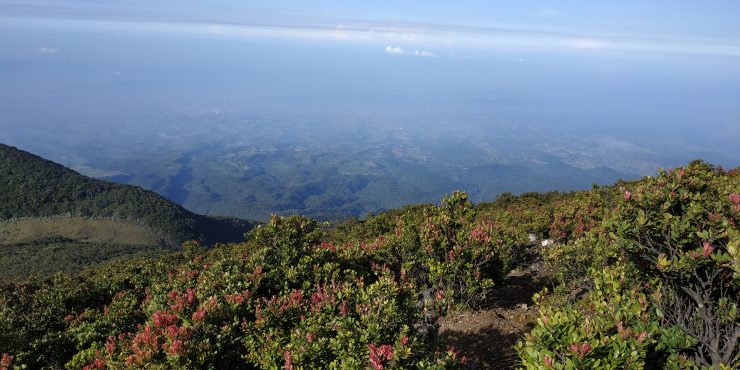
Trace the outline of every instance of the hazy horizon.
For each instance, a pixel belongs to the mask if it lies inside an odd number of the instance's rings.
[[[489,200],[502,191],[572,190],[621,178],[634,178],[699,158],[728,167],[740,166],[740,22],[740,2],[642,1],[638,3],[569,1],[374,2],[360,5],[334,1],[301,2],[235,1],[202,2],[162,1],[0,1],[0,141],[49,158],[93,176],[144,186],[200,212],[259,217],[264,213],[241,213],[229,204],[245,208],[283,207],[286,212],[329,214],[332,207],[346,209],[336,215],[355,215],[439,197],[437,193],[459,187],[471,189],[475,200]],[[265,187],[280,189],[279,194],[257,195]],[[314,181],[324,185],[321,190],[303,188]],[[395,191],[396,196],[377,201],[375,197]],[[255,194],[234,195],[245,188]],[[348,193],[334,200],[328,194]]]

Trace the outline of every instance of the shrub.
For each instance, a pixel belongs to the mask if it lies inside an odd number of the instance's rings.
[[[582,369],[587,368],[610,369],[629,369],[658,368],[668,364],[680,368],[688,367],[693,363],[679,355],[679,351],[695,345],[695,340],[679,331],[661,326],[650,304],[649,297],[641,287],[630,283],[634,278],[634,272],[623,266],[615,266],[602,270],[591,270],[594,286],[586,298],[576,303],[557,307],[542,304],[535,327],[517,347],[523,367],[529,369]]]
[[[665,321],[698,340],[694,358],[698,364],[708,366],[730,365],[740,361],[737,339],[740,334],[740,318],[737,314],[739,277],[738,252],[740,233],[737,226],[740,219],[740,181],[698,160],[687,167],[661,173],[656,179],[649,179],[635,189],[625,191],[625,200],[617,209],[618,220],[611,224],[615,241],[644,272],[644,279],[654,278],[658,281],[661,297],[656,302]]]
[[[74,326],[81,349],[67,366],[71,367],[160,368],[364,368],[451,368],[462,360],[438,350],[433,337],[421,332],[427,312],[438,318],[443,312],[444,291],[438,290],[432,301],[419,306],[419,282],[402,273],[403,263],[421,263],[416,254],[400,252],[405,246],[402,229],[397,236],[379,237],[370,245],[360,242],[338,246],[321,240],[324,233],[313,220],[295,217],[275,217],[267,224],[254,230],[246,243],[221,246],[199,254],[188,251],[192,258],[148,284],[145,297],[136,305],[145,316],[134,327],[116,332],[105,331],[115,304],[132,307],[126,297],[115,298],[104,313],[86,311],[87,324]],[[93,340],[87,328],[96,328],[97,341]]]
[[[577,368],[588,367],[611,368],[640,368],[644,367],[687,368],[697,367],[732,368],[740,365],[740,355],[737,344],[740,328],[738,313],[738,247],[740,240],[737,224],[740,211],[740,181],[736,177],[697,160],[685,168],[660,172],[659,176],[624,185],[620,201],[603,216],[601,222],[580,236],[545,251],[546,258],[555,264],[562,283],[570,287],[574,278],[587,271],[588,295],[574,303],[563,303],[561,298],[551,296],[540,300],[541,317],[529,337],[518,347],[523,366],[529,368]]]

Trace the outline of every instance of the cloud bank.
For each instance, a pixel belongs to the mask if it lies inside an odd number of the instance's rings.
[[[181,33],[225,37],[306,39],[379,43],[377,44],[412,42],[419,45],[431,45],[435,48],[460,48],[488,50],[579,52],[609,52],[639,54],[700,55],[740,57],[740,39],[731,37],[697,37],[674,35],[605,34],[569,28],[544,28],[529,24],[504,24],[470,25],[415,22],[350,20],[319,16],[302,16],[263,11],[242,10],[209,12],[199,8],[155,7],[148,8],[140,7],[144,0],[130,0],[137,4],[90,1],[86,0],[0,0],[0,23],[13,24],[29,27],[35,24],[45,27],[128,30],[141,33],[153,32]],[[433,57],[438,55],[425,50],[405,50],[397,46],[385,48],[388,54]],[[558,9],[542,8],[539,13],[547,18],[563,15]]]
[[[45,46],[38,49],[37,52],[43,54],[51,54],[56,53],[60,50],[56,48],[47,47]]]
[[[406,55],[422,57],[437,57],[437,55],[429,51],[419,50],[408,51],[403,49],[400,47],[396,47],[386,46],[385,53],[391,55]]]

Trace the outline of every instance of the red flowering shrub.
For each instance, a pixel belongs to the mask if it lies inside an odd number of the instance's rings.
[[[698,340],[694,359],[698,364],[709,366],[730,365],[740,361],[737,339],[740,334],[740,316],[737,311],[740,282],[740,224],[740,180],[701,162],[694,162],[687,167],[667,172],[662,171],[658,177],[646,180],[632,191],[632,196],[619,206],[610,226],[616,243],[645,274],[647,279],[653,278],[660,287],[658,292],[661,298],[655,302],[665,323],[679,327],[684,332]]]
[[[550,296],[540,301],[540,317],[536,326],[518,348],[522,363],[528,368],[695,368],[699,366],[717,368],[735,368],[740,365],[738,299],[738,249],[740,245],[740,232],[737,227],[740,180],[697,160],[685,168],[660,172],[659,176],[628,184],[620,190],[619,200],[598,225],[575,240],[553,248],[548,257],[555,264],[564,265],[576,260],[577,269],[566,265],[563,270],[583,271],[589,286],[583,297],[573,304]]]
[[[200,254],[161,275],[147,286],[137,309],[145,314],[139,325],[91,343],[67,365],[93,368],[99,364],[114,368],[134,368],[144,366],[157,366],[191,368],[249,368],[253,366],[271,368],[322,367],[330,362],[349,369],[378,365],[387,368],[409,367],[437,357],[427,350],[436,346],[431,337],[417,336],[413,327],[424,319],[417,305],[419,285],[410,278],[403,279],[394,251],[399,245],[390,238],[380,237],[370,243],[360,242],[339,247],[318,238],[323,232],[315,222],[297,217],[277,218],[255,230],[247,243],[220,247]],[[438,299],[444,296],[440,289]]]
[[[5,353],[4,352],[0,358],[0,370],[8,370],[12,364],[13,358],[14,357],[9,354]]]
[[[577,195],[566,201],[556,202],[553,219],[549,232],[549,236],[556,242],[564,242],[582,237],[585,233],[599,225],[604,214],[603,211],[604,201],[600,193],[597,189]]]
[[[434,302],[446,305],[456,302],[471,305],[475,305],[485,300],[495,281],[503,277],[513,265],[512,261],[517,245],[517,241],[514,235],[508,234],[494,220],[480,221],[476,222],[476,212],[467,199],[467,193],[455,192],[444,199],[442,205],[426,213],[426,220],[419,227],[420,244],[418,248],[419,256],[406,264],[407,269],[413,271],[424,271],[423,275],[416,275],[417,285],[434,289],[452,299],[445,301],[444,296],[439,296]],[[414,262],[422,265],[413,265]]]

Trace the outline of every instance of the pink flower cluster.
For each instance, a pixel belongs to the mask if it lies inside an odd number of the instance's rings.
[[[703,256],[705,257],[709,257],[712,253],[714,250],[714,248],[709,242],[705,241],[704,240],[702,249],[703,251]]]
[[[703,257],[705,258],[709,258],[713,252],[715,248],[711,244],[710,242],[706,241],[702,242],[702,247],[689,253],[690,256],[694,259],[698,259]]]
[[[385,344],[381,345],[377,348],[373,343],[367,345],[370,353],[369,355],[369,359],[371,367],[375,370],[384,370],[383,362],[389,360],[393,359],[393,349],[391,345]]]
[[[249,290],[245,290],[245,291],[241,293],[237,293],[229,294],[225,295],[224,298],[227,303],[232,304],[238,306],[242,304],[246,300],[251,297],[251,291]]]
[[[0,370],[8,370],[11,365],[14,358],[14,357],[9,354],[5,353],[4,352],[0,358]]]
[[[332,253],[336,253],[337,251],[337,249],[333,242],[322,242],[319,247],[321,249],[326,250]]]
[[[159,349],[159,339],[152,326],[146,325],[143,330],[135,335],[131,343],[131,351],[133,352],[127,359],[126,363],[128,366],[135,365],[141,365],[150,361]]]
[[[128,345],[131,353],[126,360],[126,366],[133,366],[142,365],[151,361],[161,350],[169,356],[181,356],[186,353],[185,342],[192,337],[194,331],[191,327],[179,325],[180,319],[174,312],[159,310],[152,314],[152,324],[147,324],[140,328],[138,334],[128,334],[130,341]],[[109,356],[115,352],[117,344],[113,337],[109,337],[105,345],[105,349]],[[188,293],[183,295],[169,294],[170,298],[180,302],[183,298],[186,303],[188,299]],[[200,320],[205,314],[201,308],[192,315]],[[122,335],[117,339],[125,340],[126,336]]]
[[[547,355],[544,355],[543,360],[544,364],[549,368],[551,368],[554,366],[554,362],[553,358]]]
[[[164,328],[174,324],[178,322],[179,318],[175,313],[171,313],[166,311],[157,311],[152,314],[153,323],[156,328]]]
[[[484,244],[489,244],[493,241],[489,231],[483,226],[481,227],[476,227],[471,230],[471,239],[479,243]]]
[[[735,193],[731,193],[728,197],[730,201],[733,205],[732,208],[734,213],[740,213],[740,194]]]
[[[577,343],[573,343],[569,348],[570,351],[575,354],[580,358],[582,359],[584,356],[590,352],[592,348],[591,344],[587,342],[584,342],[579,344]]]
[[[170,308],[175,312],[181,312],[185,307],[189,306],[194,303],[196,298],[194,289],[188,288],[184,294],[182,294],[176,290],[172,290],[168,295]]]
[[[284,370],[293,370],[292,357],[292,355],[290,351],[286,351],[284,354]]]
[[[92,363],[87,365],[83,367],[83,370],[93,370],[97,369],[98,370],[102,370],[106,369],[106,365],[104,361],[100,358],[96,358]],[[1,370],[3,368],[1,367],[0,367]]]
[[[313,293],[311,297],[311,310],[315,312],[320,311],[324,305],[334,305],[336,302],[336,291],[341,288],[336,282],[332,281],[331,284],[327,283],[322,284],[318,283],[316,285],[316,292]]]

